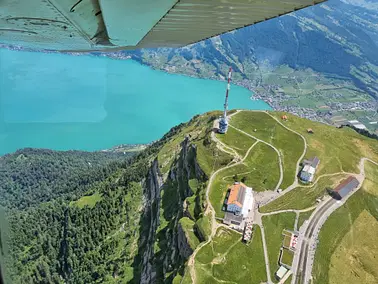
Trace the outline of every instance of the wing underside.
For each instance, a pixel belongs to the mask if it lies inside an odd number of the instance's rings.
[[[178,0],[42,0],[0,0],[0,44],[13,45],[36,49],[71,51],[115,50],[154,47],[180,47],[230,31],[254,24],[326,1],[324,0]]]

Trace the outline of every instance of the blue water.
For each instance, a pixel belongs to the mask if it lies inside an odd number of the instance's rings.
[[[149,68],[131,60],[115,60],[103,57],[77,56],[11,51],[3,48],[0,52],[0,154],[8,153],[24,147],[49,148],[59,150],[77,149],[86,150],[96,150],[108,148],[120,144],[148,143],[159,138],[173,126],[188,120],[194,115],[208,111],[222,108],[226,86],[225,82],[192,78],[186,76],[169,74]],[[250,101],[251,92],[239,86],[231,86],[229,108],[260,109],[269,109],[268,105],[262,101]]]

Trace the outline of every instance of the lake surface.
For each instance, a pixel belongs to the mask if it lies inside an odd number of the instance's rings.
[[[147,143],[159,138],[172,127],[182,122],[188,121],[192,116],[211,110],[222,109],[225,94],[226,82],[200,79],[157,71],[131,60],[116,60],[103,57],[81,56],[24,52],[0,49],[0,155],[26,147],[49,148],[59,150],[77,149],[90,151],[109,148],[119,144],[128,144]],[[271,109],[264,101],[250,100],[251,92],[239,86],[231,86],[229,108],[260,109]]]

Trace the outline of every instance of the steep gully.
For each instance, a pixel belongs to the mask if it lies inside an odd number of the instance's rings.
[[[137,265],[141,267],[140,276],[140,283],[145,284],[150,283],[154,283],[167,273],[172,271],[183,263],[183,259],[191,253],[190,247],[178,223],[183,214],[183,200],[187,197],[192,195],[193,193],[189,187],[185,186],[188,182],[190,174],[194,172],[195,177],[201,180],[205,175],[199,166],[197,161],[189,159],[197,154],[189,155],[190,151],[196,151],[195,146],[189,143],[189,139],[187,136],[181,143],[180,151],[170,168],[168,175],[164,175],[160,172],[158,160],[153,161],[146,178],[143,182],[144,194],[144,203],[143,218],[145,221],[142,226],[144,230],[140,238],[139,248],[141,249],[140,254],[140,264]],[[177,184],[177,203],[174,207],[170,207],[171,212],[169,216],[165,216],[171,224],[157,234],[158,229],[161,221],[160,218],[161,214],[165,215],[166,211],[160,212],[164,204],[164,199],[161,194],[171,182]],[[155,243],[159,244],[161,240],[165,248],[162,253],[156,253],[155,248]]]

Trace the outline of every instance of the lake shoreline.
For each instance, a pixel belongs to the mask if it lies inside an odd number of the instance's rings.
[[[211,80],[222,82],[228,82],[224,79],[216,77],[212,78],[205,77],[192,75],[193,74],[187,74],[176,72],[172,72],[167,70],[163,68],[157,68],[153,65],[147,62],[144,62],[130,55],[127,55],[123,57],[111,56],[110,54],[104,55],[106,54],[98,54],[100,55],[93,54],[89,54],[90,56],[99,57],[104,57],[109,58],[113,60],[131,60],[137,62],[142,65],[150,68],[153,70],[157,71],[161,71],[168,74],[180,75],[184,76],[198,79]],[[255,100],[262,100],[272,108],[272,110],[280,110],[271,102],[273,101],[266,98],[258,95],[254,89],[249,86],[243,85],[241,82],[237,81],[232,81],[232,84],[235,85],[242,87],[248,90],[252,93],[251,97],[255,98]],[[82,54],[78,53],[70,53],[70,55],[75,56],[82,56]]]
[[[157,68],[153,65],[147,62],[143,62],[137,58],[130,55],[114,56],[119,54],[118,53],[100,54],[95,54],[87,52],[88,53],[70,52],[48,51],[35,51],[19,47],[1,46],[0,47],[15,51],[34,52],[38,52],[48,54],[58,54],[74,56],[81,56],[100,57],[104,57],[108,59],[124,61],[127,60],[131,60],[140,64],[144,66],[150,67],[152,70],[161,71],[168,74],[182,75],[185,76],[198,79],[211,80],[222,82],[226,82],[226,80],[218,77],[210,78],[199,76],[195,76],[191,74],[187,74],[176,72],[171,72],[163,68]],[[278,106],[273,104],[271,99],[261,96],[256,93],[254,89],[249,86],[244,85],[238,81],[233,81],[232,84],[248,89],[253,95],[256,100],[262,100],[272,108],[272,110],[281,110]]]
[[[45,148],[57,150],[68,150],[72,149],[90,151],[109,149],[115,145],[126,144],[146,144],[159,139],[174,126],[190,120],[193,116],[214,110],[222,110],[226,88],[226,82],[222,81],[166,72],[141,63],[135,60],[112,60],[107,56],[73,56],[69,54],[35,52],[0,49],[0,79],[2,83],[2,104],[7,106],[3,111],[0,134],[0,153],[9,153],[21,148]],[[271,110],[272,108],[262,100],[250,100],[251,93],[247,88],[233,84],[229,104],[229,109]]]

